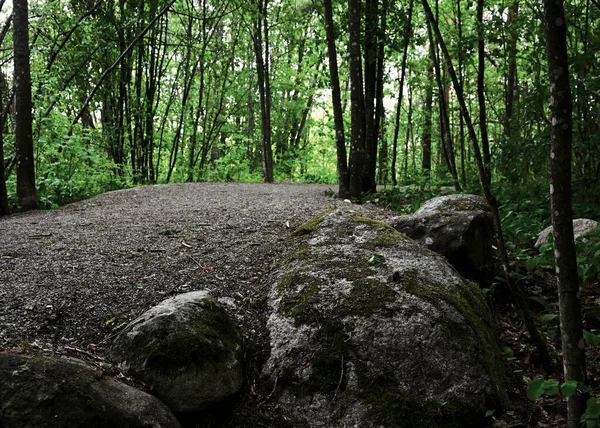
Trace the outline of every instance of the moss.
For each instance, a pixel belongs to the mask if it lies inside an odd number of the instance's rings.
[[[320,320],[320,312],[313,306],[315,294],[319,291],[319,284],[316,282],[311,282],[304,287],[298,294],[294,295],[289,293],[283,297],[280,303],[281,312],[287,317],[293,319],[296,326],[313,323]]]
[[[473,211],[480,210],[488,212],[491,212],[491,208],[487,202],[480,201],[476,201],[471,199],[463,198],[456,199],[449,199],[444,202],[446,206],[454,208],[455,211]]]
[[[301,236],[309,234],[313,232],[318,229],[320,225],[323,221],[325,217],[336,210],[328,210],[320,213],[312,219],[305,223],[299,226],[293,231],[292,235],[297,236]]]
[[[359,216],[354,216],[353,221],[369,225],[381,230],[383,230],[372,241],[367,244],[367,248],[387,247],[392,246],[401,241],[410,239],[404,234],[399,232],[389,225],[381,221]]]
[[[145,345],[143,351],[139,353],[147,359],[146,366],[167,372],[180,369],[183,364],[218,364],[230,361],[233,353],[242,353],[238,346],[241,341],[237,328],[224,310],[217,306],[205,309],[207,312],[202,321],[187,329],[179,329],[175,334],[168,328],[158,329],[165,335],[158,341],[152,341]]]
[[[283,275],[279,280],[277,284],[277,288],[279,292],[286,293],[293,291],[297,286],[309,281],[311,277],[306,273],[306,269],[301,268],[297,268]]]
[[[488,332],[493,323],[491,315],[487,310],[476,312],[475,308],[485,307],[485,303],[479,295],[480,291],[478,287],[469,281],[465,281],[465,286],[469,289],[462,292],[451,291],[441,286],[429,284],[416,280],[403,281],[404,288],[410,293],[427,301],[437,307],[441,301],[445,302],[456,309],[462,316],[477,336],[481,344],[481,353],[479,357],[480,362],[492,382],[494,388],[500,388],[504,383],[503,366],[498,364],[497,346],[493,338]]]
[[[369,317],[379,310],[385,307],[386,303],[393,302],[396,298],[396,292],[391,289],[387,284],[383,283],[377,278],[369,277],[358,279],[353,282],[353,286],[350,293],[343,302],[343,310],[349,315],[365,317]]]
[[[286,257],[282,262],[282,265],[287,265],[295,261],[300,260],[305,260],[309,259],[310,253],[310,248],[305,246],[301,248],[295,252]]]

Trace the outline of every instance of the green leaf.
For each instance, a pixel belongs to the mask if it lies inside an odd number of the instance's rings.
[[[560,386],[560,390],[561,394],[565,397],[569,397],[573,396],[577,392],[578,384],[579,382],[571,380],[564,383]]]
[[[600,346],[600,335],[586,330],[583,330],[583,336],[584,338],[589,344],[592,348],[596,348],[596,347]]]
[[[589,398],[586,403],[586,410],[581,418],[581,422],[586,424],[586,428],[598,428],[600,425],[600,400],[596,398]]]
[[[545,380],[542,378],[538,378],[528,383],[526,390],[526,394],[529,399],[534,400],[540,397],[544,392],[544,384]]]
[[[117,318],[116,317],[112,317],[112,318],[106,321],[105,324],[107,326],[108,326],[116,321]]]
[[[559,394],[559,383],[557,380],[549,379],[544,382],[544,391],[543,393],[548,396],[551,396]]]
[[[496,410],[487,410],[485,414],[485,417],[492,417],[494,415],[495,411]]]
[[[558,314],[546,314],[542,316],[542,325],[546,325],[558,317]]]

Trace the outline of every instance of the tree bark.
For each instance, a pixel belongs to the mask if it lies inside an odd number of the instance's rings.
[[[351,92],[351,142],[349,166],[349,196],[361,202],[362,180],[362,175],[364,162],[365,146],[365,108],[363,86],[361,51],[361,0],[349,0],[349,40],[348,45]]]
[[[507,20],[507,24],[509,28],[509,68],[506,82],[505,111],[503,124],[505,137],[510,138],[513,134],[515,127],[513,124],[513,117],[515,94],[515,89],[517,78],[517,66],[516,62],[517,44],[517,35],[514,28],[515,24],[514,21],[518,14],[519,5],[519,1],[514,1],[510,7]]]
[[[485,169],[477,136],[467,108],[461,85],[460,85],[453,66],[452,61],[437,24],[427,0],[421,0],[429,24],[433,29],[447,64],[448,69],[468,132],[469,138],[472,142],[474,155],[484,196],[491,208],[498,242],[498,246],[504,271],[510,291],[517,303],[521,311],[525,325],[537,350],[540,363],[545,364],[550,363],[550,356],[546,341],[540,333],[533,317],[527,306],[527,302],[520,291],[515,285],[510,268],[510,263],[503,234],[500,215],[496,198],[491,192],[486,169]]]
[[[477,0],[478,41],[478,67],[477,88],[479,108],[480,118],[479,122],[481,143],[483,154],[484,167],[486,170],[487,179],[491,181],[491,160],[487,124],[487,118],[484,81],[485,73],[485,46],[483,25],[483,12],[484,0]]]
[[[378,130],[376,121],[375,112],[377,81],[377,48],[378,26],[378,5],[377,0],[366,0],[366,11],[364,37],[364,105],[365,142],[364,159],[361,191],[368,193],[373,193],[376,187],[375,178],[377,150],[378,136]]]
[[[8,199],[5,176],[4,149],[4,114],[2,114],[3,110],[3,95],[0,91],[0,216],[8,215],[9,213]]]
[[[427,71],[427,85],[425,91],[424,112],[423,139],[422,148],[423,153],[422,156],[422,169],[423,175],[429,175],[431,170],[432,135],[431,133],[432,127],[433,103],[433,87],[434,83],[433,78],[433,63],[431,63]],[[434,48],[430,42],[430,50]]]
[[[568,69],[569,65],[567,49],[567,30],[562,0],[544,0],[544,14],[548,68],[550,84],[551,137],[551,185],[550,189],[555,261],[558,290],[563,361],[565,381],[576,381],[584,383],[586,378],[585,354],[582,327],[581,304],[572,221],[571,163],[572,159],[572,102]],[[567,398],[569,428],[581,427],[580,418],[586,407],[586,394],[576,394]]]
[[[268,26],[267,15],[268,0],[258,0],[258,10],[259,16],[255,19],[253,32],[252,36],[257,66],[257,74],[261,106],[262,164],[263,178],[264,182],[269,183],[274,182],[273,171],[273,157],[271,141],[271,100],[269,76],[268,49],[268,35],[267,30]]]
[[[335,129],[336,141],[338,184],[338,197],[345,198],[349,196],[349,185],[348,168],[345,138],[343,112],[341,102],[341,97],[337,59],[337,52],[335,42],[335,31],[333,19],[332,0],[323,0],[324,16],[326,37],[328,53],[329,66]]]
[[[32,107],[31,80],[29,59],[28,10],[28,0],[15,0],[13,4],[14,10],[14,25],[13,36],[14,58],[15,100],[15,142],[17,162],[17,189],[18,205],[20,210],[28,210],[37,208],[37,199],[35,183],[35,174],[32,129]]]
[[[397,153],[397,146],[399,133],[401,112],[403,93],[403,89],[406,70],[407,54],[409,44],[412,33],[412,14],[414,1],[410,0],[409,4],[408,15],[404,28],[403,50],[401,70],[401,75],[399,81],[398,99],[397,103],[396,112],[394,133],[392,147],[392,162],[391,166],[392,182],[393,187],[397,185],[396,171]],[[425,157],[425,146],[424,149],[423,147]]]

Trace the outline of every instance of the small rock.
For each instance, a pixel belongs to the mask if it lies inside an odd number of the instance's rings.
[[[598,225],[596,221],[589,219],[573,219],[573,226],[574,238],[576,239],[583,234],[590,231],[597,229]],[[540,233],[536,242],[534,246],[537,249],[548,242],[548,236],[553,232],[553,227],[549,226]]]
[[[111,359],[133,376],[153,386],[153,391],[174,413],[192,413],[201,411],[211,405],[225,400],[238,392],[242,382],[242,341],[235,325],[221,305],[204,290],[182,294],[164,301],[149,310],[133,321],[118,334],[108,352]]]

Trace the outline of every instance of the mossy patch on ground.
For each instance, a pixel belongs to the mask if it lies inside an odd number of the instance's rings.
[[[309,234],[313,232],[318,229],[320,225],[323,221],[325,217],[336,210],[327,210],[317,215],[312,219],[305,223],[299,226],[293,231],[292,235],[297,236],[301,236]]]

